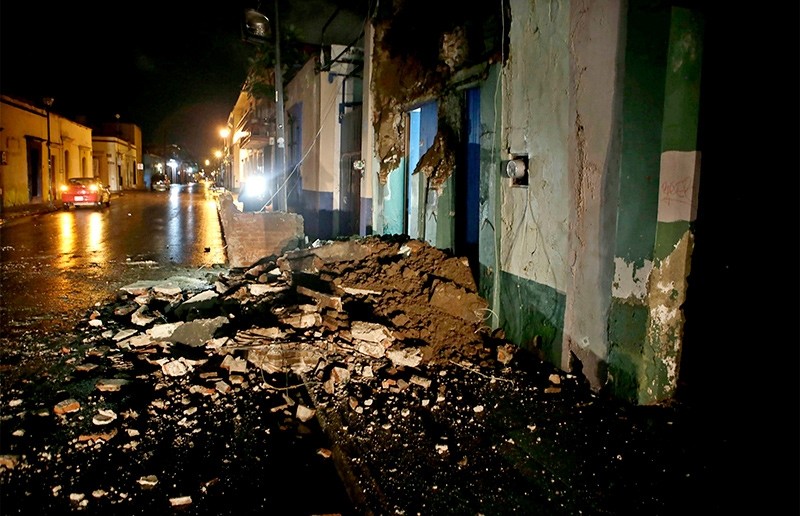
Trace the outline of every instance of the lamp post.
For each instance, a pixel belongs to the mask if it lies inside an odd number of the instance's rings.
[[[46,97],[42,100],[45,106],[47,121],[47,161],[48,167],[49,189],[49,202],[51,209],[54,205],[55,199],[55,184],[54,172],[52,168],[51,145],[50,114],[50,110],[54,102],[54,98],[50,97]]]
[[[227,139],[231,131],[227,126],[220,129],[219,133],[222,139],[222,153],[220,165],[220,169],[221,183],[217,186],[225,186],[226,188],[230,188],[230,182],[227,173],[227,163],[230,150],[227,143]]]
[[[278,0],[275,0],[275,54],[276,58],[275,69],[276,109],[276,147],[278,154],[277,162],[282,172],[279,177],[283,180],[281,185],[279,186],[281,193],[280,197],[281,203],[280,209],[288,212],[286,184],[288,180],[286,168],[285,136],[284,117],[284,106],[283,85],[280,54],[280,45],[278,11]]]

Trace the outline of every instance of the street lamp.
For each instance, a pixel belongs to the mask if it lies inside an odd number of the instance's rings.
[[[51,209],[54,205],[55,199],[55,181],[54,172],[52,168],[51,145],[50,114],[50,110],[54,102],[54,98],[50,97],[46,97],[42,100],[45,106],[47,121],[47,159],[48,167],[49,189],[49,202]]]
[[[275,21],[274,25],[275,45],[275,68],[274,72],[275,78],[276,102],[276,151],[278,155],[278,163],[282,172],[283,181],[279,188],[281,192],[280,203],[283,210],[287,211],[287,201],[286,184],[288,179],[286,175],[286,169],[284,103],[280,51],[280,39],[278,15],[278,0],[275,0]],[[267,41],[267,36],[270,30],[268,17],[253,9],[248,9],[245,14],[245,21],[250,37],[258,41]]]
[[[220,167],[220,181],[227,184],[227,186],[223,184],[217,186],[223,186],[230,187],[230,182],[227,176],[227,161],[230,150],[229,146],[227,144],[227,139],[230,134],[230,128],[224,127],[220,129],[219,133],[222,139],[222,154],[219,169]]]

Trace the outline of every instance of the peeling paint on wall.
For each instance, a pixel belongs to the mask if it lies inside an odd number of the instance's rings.
[[[629,299],[641,302],[646,298],[648,285],[648,280],[653,267],[652,261],[645,260],[643,266],[637,268],[636,263],[628,263],[624,258],[618,257],[615,260],[615,266],[614,279],[612,285],[612,295],[616,298],[627,300]]]
[[[640,394],[640,403],[650,404],[673,397],[677,386],[684,324],[685,320],[682,308],[686,298],[687,280],[689,273],[689,260],[693,245],[693,233],[686,231],[669,256],[662,260],[657,260],[650,275],[649,316],[649,322],[643,359],[645,364],[649,363],[659,371],[649,371],[642,378],[644,390]]]

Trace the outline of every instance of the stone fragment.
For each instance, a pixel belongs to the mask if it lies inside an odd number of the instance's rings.
[[[97,364],[89,363],[85,363],[83,364],[79,364],[75,369],[80,372],[89,372],[98,367],[98,365]]]
[[[62,401],[56,404],[53,410],[55,414],[60,415],[75,412],[80,410],[80,403],[76,400],[71,398]]]
[[[227,394],[231,392],[232,388],[229,384],[224,381],[220,381],[215,382],[215,387],[218,392],[223,394]]]
[[[98,426],[103,426],[111,423],[117,419],[117,415],[114,411],[106,409],[100,409],[97,414],[93,415],[92,423]]]
[[[181,343],[189,346],[196,347],[202,346],[208,341],[214,338],[217,331],[228,322],[228,318],[224,316],[219,316],[211,319],[197,319],[183,324],[175,328],[173,332],[167,340],[174,343]]]
[[[176,321],[178,322],[158,324],[145,331],[154,340],[166,340],[170,338],[174,332],[176,328],[183,324],[183,321]]]
[[[276,293],[285,291],[290,289],[289,285],[283,284],[248,284],[248,290],[249,294],[255,297],[259,297],[265,295],[269,293]]]
[[[212,290],[205,290],[188,298],[179,305],[175,310],[176,315],[181,318],[186,317],[189,313],[194,311],[200,313],[213,309],[219,302],[219,294]]]
[[[111,379],[98,379],[95,385],[98,390],[105,392],[116,392],[120,390],[122,386],[126,385],[130,381],[126,379],[115,378]]]
[[[351,324],[351,334],[354,339],[375,343],[381,343],[388,339],[390,341],[394,341],[394,336],[388,328],[381,324],[372,322],[360,321],[353,321]]]
[[[20,460],[20,456],[18,455],[2,454],[4,455],[0,455],[0,467],[8,469],[12,469],[16,468]]]
[[[316,291],[298,284],[296,288],[297,293],[301,294],[316,300],[319,306],[325,308],[330,308],[337,311],[343,310],[342,301],[340,297]]]
[[[157,319],[156,318],[147,314],[148,307],[145,305],[137,309],[131,316],[131,322],[138,326],[147,326]]]
[[[230,354],[225,357],[220,365],[221,368],[226,369],[231,373],[247,373],[247,363],[246,359],[234,357]]]
[[[506,365],[510,363],[513,358],[515,351],[514,345],[507,344],[506,345],[498,346],[497,351],[497,359],[501,364]]]
[[[116,435],[118,431],[116,428],[113,428],[107,432],[99,433],[87,434],[83,434],[78,437],[78,442],[96,442],[101,440],[108,442]]]
[[[304,422],[308,421],[315,416],[316,410],[307,407],[299,404],[296,410],[296,416],[300,421]]]
[[[134,329],[125,329],[116,333],[113,337],[113,341],[119,342],[129,338],[138,333],[138,330]]]
[[[170,502],[171,506],[175,507],[184,506],[192,504],[192,500],[191,496],[181,496],[179,497],[170,498]]]
[[[153,340],[151,336],[146,334],[138,334],[126,339],[119,342],[118,346],[123,349],[140,348],[149,346],[153,344]]]
[[[176,360],[169,361],[162,364],[162,370],[166,375],[171,376],[182,376],[186,374],[190,371],[190,368],[183,359],[178,359]]]
[[[412,375],[410,379],[410,383],[420,386],[427,389],[431,386],[431,380],[427,378],[422,377],[418,375]]]
[[[145,475],[147,476],[140,477],[137,481],[138,484],[144,488],[147,489],[154,487],[158,482],[158,478],[154,475]]]
[[[292,371],[298,374],[302,374],[312,371],[322,357],[322,353],[319,347],[308,344],[274,344],[261,348],[249,350],[247,354],[247,360],[256,366],[270,373]]]
[[[401,366],[416,367],[422,362],[421,350],[418,348],[403,348],[405,349],[391,350],[386,350],[386,357],[397,367]]]
[[[350,295],[358,296],[375,295],[379,295],[383,293],[382,291],[378,290],[367,289],[352,287],[345,287],[341,287],[342,291]]]
[[[369,356],[373,358],[381,358],[385,355],[386,351],[383,344],[364,341],[357,341],[353,343],[356,351],[365,355]]]
[[[304,313],[300,314],[290,314],[282,317],[280,322],[299,329],[304,329],[319,326],[322,322],[321,316],[317,313]]]

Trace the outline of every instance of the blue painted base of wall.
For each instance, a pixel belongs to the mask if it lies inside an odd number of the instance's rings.
[[[302,213],[305,223],[305,232],[310,242],[318,239],[325,240],[333,239],[333,192],[322,192],[303,190],[302,192],[303,206]]]

